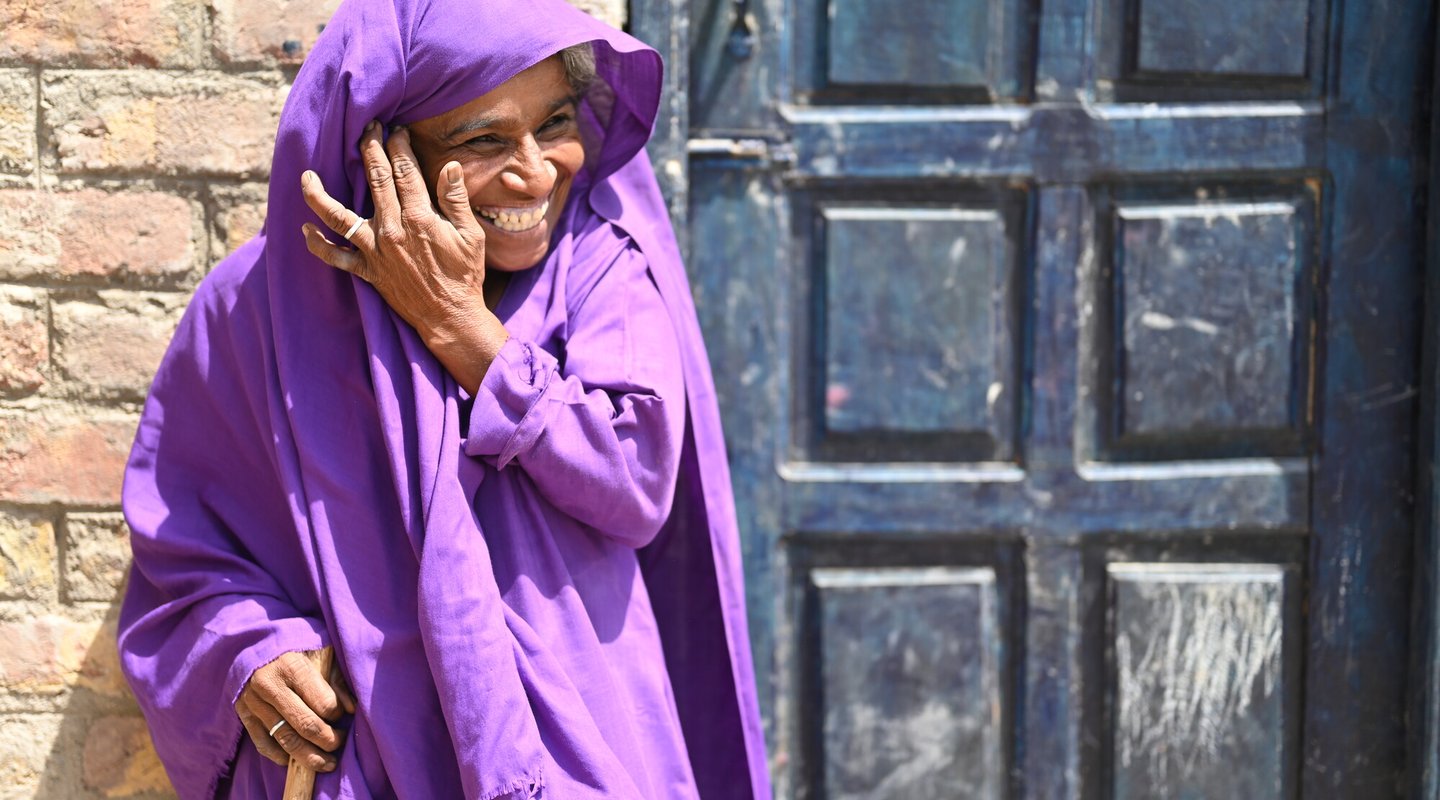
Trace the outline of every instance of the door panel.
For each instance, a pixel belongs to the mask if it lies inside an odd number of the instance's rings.
[[[1134,43],[1134,74],[1164,74],[1221,76],[1244,75],[1302,79],[1306,73],[1306,35],[1310,9],[1307,0],[1293,0],[1236,6],[1231,14],[1215,14],[1201,5],[1184,2],[1148,0],[1137,4]]]
[[[1026,89],[1030,35],[1029,4],[1007,0],[977,0],[909,6],[898,14],[895,4],[877,0],[794,0],[789,9],[794,63],[793,101],[804,106],[843,103],[919,103],[950,102],[987,103],[999,98],[1016,98]]]
[[[787,797],[1382,797],[1396,794],[1403,769],[1404,688],[1419,227],[1405,212],[1415,179],[1414,100],[1429,10],[1421,0],[1265,0],[1221,12],[1193,0],[954,0],[944,3],[863,0],[694,0],[664,7],[689,20],[687,163],[680,169],[690,266],[725,414],[745,549],[752,632],[778,794]]]
[[[1096,366],[1080,393],[1090,399],[1080,423],[1087,431],[1080,458],[1089,461],[1148,461],[1255,456],[1304,456],[1313,407],[1309,369],[1314,351],[1313,303],[1318,223],[1313,186],[1297,182],[1270,186],[1220,185],[1102,186],[1096,191],[1099,269],[1092,288],[1094,315],[1081,323],[1082,339]]]
[[[792,191],[793,239],[813,269],[796,275],[795,297],[803,302],[792,315],[797,369],[793,461],[806,464],[833,462],[869,463],[1013,461],[1018,443],[1019,332],[1024,286],[1021,252],[1027,216],[1023,194],[1003,191],[976,192],[945,185],[926,190],[912,184],[867,182]]]
[[[1018,549],[1003,542],[974,542],[961,549],[930,536],[923,542],[821,534],[792,543],[791,592],[799,625],[793,691],[802,699],[790,733],[797,745],[790,768],[797,794],[832,797],[899,798],[952,796],[958,786],[970,797],[1009,797],[1014,779],[1006,766],[1013,760],[1013,729],[1019,688],[1014,630],[1024,616]],[[948,565],[916,567],[916,563]]]
[[[819,722],[824,768],[822,781],[829,797],[936,797],[963,785],[976,797],[999,797],[1006,781],[1001,758],[1003,736],[1000,664],[1004,651],[995,573],[991,568],[817,568],[809,574],[814,609],[813,634],[819,640],[813,654],[818,672]]]
[[[1300,593],[1295,572],[1274,564],[1214,563],[1110,563],[1108,569],[1112,663],[1110,676],[1112,795],[1118,798],[1150,798],[1166,796],[1227,797],[1285,797],[1293,792],[1293,734],[1299,724],[1294,705],[1299,696]]]
[[[1096,0],[1091,5],[1089,16],[1094,37],[1094,91],[1100,100],[1217,101],[1299,99],[1323,97],[1328,57],[1335,49],[1328,37],[1331,7],[1323,0],[1267,0],[1227,7],[1224,13],[1192,0]]]

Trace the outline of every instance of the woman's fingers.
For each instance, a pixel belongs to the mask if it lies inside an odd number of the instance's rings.
[[[305,223],[302,228],[307,248],[313,254],[329,265],[353,274],[369,282],[374,282],[366,261],[358,251],[341,247],[327,239],[319,229],[310,223]]]
[[[236,710],[249,736],[261,755],[284,767],[293,758],[297,759],[315,771],[329,771],[334,769],[336,762],[335,758],[301,736],[272,705],[252,694],[245,694],[236,704]]]
[[[387,147],[393,178],[402,218],[413,222],[426,221],[434,215],[427,188],[411,145],[408,129],[401,126],[392,129]]]
[[[347,714],[355,714],[357,706],[356,702],[348,687],[340,683],[334,683],[332,687],[341,706]]]
[[[345,233],[350,233],[349,241],[359,246],[364,245],[368,246],[373,240],[373,232],[371,224],[328,194],[319,175],[309,169],[302,173],[302,195],[307,205],[332,231],[343,237]]]
[[[330,685],[334,692],[338,701],[346,714],[355,714],[358,707],[352,691],[341,669],[335,668],[330,676]]]
[[[382,126],[376,121],[371,121],[362,135],[360,148],[375,209],[375,215],[373,220],[374,232],[379,236],[396,236],[401,229],[401,211],[390,159],[384,147]]]
[[[484,233],[471,207],[468,190],[464,183],[463,169],[459,163],[453,161],[448,163],[442,168],[440,178],[442,185],[436,189],[441,211],[461,235],[467,245],[476,246],[484,243]],[[483,258],[477,259],[477,263],[483,263]]]
[[[288,763],[289,755],[279,743],[269,735],[268,728],[251,709],[247,700],[243,697],[235,703],[235,709],[246,731],[259,753],[264,757],[283,766]]]
[[[291,688],[305,709],[312,712],[326,722],[338,721],[346,713],[344,707],[326,676],[322,675],[312,654],[306,653],[311,669],[298,669],[292,679]],[[325,728],[335,731],[326,724]]]
[[[325,721],[338,720],[345,712],[329,683],[305,654],[292,652],[285,654],[255,672],[241,697],[241,701],[264,728],[265,733],[291,758],[296,758],[317,771],[333,769],[336,760],[327,753],[338,749],[343,742],[343,734]],[[254,738],[255,730],[246,725]]]
[[[246,693],[253,711],[270,726],[277,721],[263,713],[266,705],[279,713],[300,736],[326,750],[333,750],[342,743],[339,735],[323,718],[338,719],[344,714],[328,683],[315,666],[303,653],[291,652],[282,655],[253,675]]]
[[[282,751],[282,757],[274,760],[283,765],[294,759],[317,772],[329,772],[336,768],[337,762],[335,757],[323,751],[314,744],[303,737],[289,721],[279,712],[271,707],[268,712],[256,715],[261,721],[274,720],[261,733],[269,739]]]

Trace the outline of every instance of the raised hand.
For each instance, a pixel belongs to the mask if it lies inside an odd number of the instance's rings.
[[[327,264],[354,274],[374,286],[385,301],[420,334],[429,349],[460,384],[473,394],[508,334],[485,304],[485,234],[473,213],[459,162],[449,162],[440,170],[435,195],[440,209],[435,209],[405,128],[394,130],[386,146],[378,122],[369,124],[360,143],[375,209],[375,218],[366,221],[328,194],[317,174],[307,170],[302,176],[302,193],[307,204],[334,233],[347,237],[354,250],[330,241],[316,226],[306,222],[303,229],[308,249]]]

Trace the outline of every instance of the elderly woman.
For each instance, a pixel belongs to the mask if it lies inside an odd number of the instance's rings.
[[[265,230],[224,262],[200,286],[153,385],[127,472],[124,499],[136,559],[120,621],[122,660],[171,778],[182,797],[278,797],[291,756],[319,770],[318,797],[760,798],[769,794],[748,649],[733,508],[708,366],[672,233],[643,148],[659,104],[660,64],[653,51],[556,0],[347,0],[298,74],[280,122]],[[322,676],[304,653],[333,646],[337,672]]]

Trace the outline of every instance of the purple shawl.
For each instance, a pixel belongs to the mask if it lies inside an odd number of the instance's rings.
[[[462,452],[464,392],[369,286],[320,262],[305,249],[300,224],[314,218],[299,196],[300,173],[314,168],[331,194],[368,217],[372,210],[356,144],[368,120],[405,124],[460,106],[566,46],[593,40],[601,84],[581,110],[604,141],[589,154],[588,190],[569,219],[615,226],[643,256],[679,339],[687,406],[680,475],[669,520],[638,555],[665,657],[636,668],[667,671],[696,782],[705,798],[766,798],[770,794],[747,635],[739,548],[723,441],[708,363],[668,216],[643,148],[658,109],[662,65],[654,51],[557,0],[346,0],[297,75],[280,122],[265,230],[218,266],[196,293],[152,386],[128,466],[123,497],[135,558],[119,625],[122,662],[174,785],[183,798],[213,797],[245,742],[232,705],[251,673],[283,652],[332,644],[361,704],[346,752],[363,745],[395,796],[496,798],[547,786],[548,797],[624,797],[628,779],[598,731],[576,715],[581,704],[560,666],[568,655],[537,639],[497,587],[487,536],[524,537],[525,531],[482,531],[471,500],[495,467]],[[371,797],[355,757],[317,783],[319,797]],[[601,257],[585,237],[557,236],[556,249],[536,271]]]

